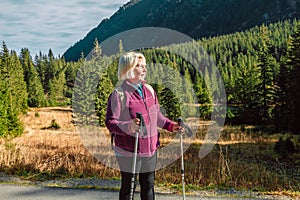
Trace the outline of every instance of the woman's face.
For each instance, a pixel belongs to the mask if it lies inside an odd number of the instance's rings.
[[[141,83],[145,79],[147,71],[145,63],[143,59],[144,58],[137,58],[137,63],[134,68],[134,72],[135,78],[131,79],[130,82],[134,84],[135,84]]]

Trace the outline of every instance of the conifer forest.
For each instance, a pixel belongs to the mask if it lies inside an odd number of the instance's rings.
[[[208,120],[212,111],[211,106],[213,104],[212,95],[219,93],[218,88],[212,85],[216,76],[215,71],[209,68],[209,62],[215,63],[223,81],[226,93],[226,110],[225,123],[229,125],[242,124],[249,124],[263,127],[271,132],[289,132],[300,135],[300,22],[295,20],[280,22],[268,25],[257,26],[249,30],[226,35],[199,39],[194,42],[177,45],[173,48],[178,48],[188,57],[201,61],[202,71],[195,70],[195,66],[181,57],[161,49],[140,49],[145,56],[148,63],[153,63],[170,66],[173,70],[167,72],[157,66],[148,71],[148,78],[158,80],[156,84],[152,85],[156,91],[161,105],[165,108],[165,112],[170,118],[174,119],[183,115],[187,117],[195,115],[196,110],[190,109],[185,109],[184,104],[180,103],[182,101],[199,105],[200,117]],[[95,105],[96,120],[104,127],[106,102],[109,95],[118,83],[117,77],[118,55],[107,57],[101,55],[101,47],[96,40],[91,59],[87,60],[84,54],[78,61],[66,62],[63,57],[55,57],[50,48],[48,54],[31,55],[29,49],[23,48],[19,53],[9,49],[3,41],[0,53],[0,136],[17,136],[23,133],[23,127],[18,115],[26,112],[27,108],[34,107],[63,106],[70,105],[81,107],[87,106],[86,100],[92,101]],[[196,101],[192,97],[175,95],[163,84],[159,84],[159,78],[165,73],[169,85],[175,85],[177,91],[186,90],[189,86],[193,89]],[[88,92],[79,90],[75,85],[81,85],[85,75],[93,77],[97,80],[95,95],[90,96]],[[178,84],[179,79],[171,74],[176,72],[180,73],[187,83]],[[102,71],[101,66],[105,62],[110,63],[108,68]],[[82,94],[86,98],[74,98],[74,92]],[[88,67],[82,68],[83,65],[98,66],[99,68]],[[202,54],[199,45],[208,53]],[[122,44],[118,48],[122,52]]]

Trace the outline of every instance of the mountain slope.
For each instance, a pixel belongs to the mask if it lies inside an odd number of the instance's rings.
[[[275,0],[271,1],[265,0],[249,0],[245,1],[237,0],[133,0],[120,8],[111,18],[103,20],[98,26],[91,31],[81,40],[68,49],[63,56],[67,61],[77,61],[83,51],[85,57],[92,49],[96,37],[100,43],[109,37],[118,33],[135,28],[142,27],[163,27],[178,31],[187,35],[195,39],[212,36],[227,34],[248,29],[257,25],[268,24],[290,18],[295,18],[299,16],[300,4],[300,0]]]

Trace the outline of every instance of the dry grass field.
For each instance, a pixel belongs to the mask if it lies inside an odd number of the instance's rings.
[[[21,175],[28,179],[36,179],[76,176],[89,176],[96,175],[106,178],[117,175],[117,172],[103,174],[105,167],[100,164],[89,152],[84,146],[72,122],[72,112],[70,108],[52,107],[54,108],[46,108],[32,109],[25,115],[21,117],[25,127],[25,131],[22,136],[8,140],[1,139],[1,150],[0,157],[1,169],[8,173],[11,173]],[[58,125],[60,128],[53,126],[53,123]]]
[[[200,148],[206,131],[211,122],[205,122],[191,121],[189,125],[198,127],[197,136],[184,155],[186,170],[185,174],[187,186],[187,190],[218,188],[233,188],[261,191],[275,191],[281,193],[288,193],[295,196],[299,195],[300,187],[300,156],[299,152],[285,157],[281,157],[273,152],[274,143],[279,139],[278,135],[267,136],[261,133],[250,131],[252,127],[243,127],[243,132],[240,128],[234,127],[224,127],[220,138],[210,153],[202,159],[199,158],[198,153]],[[24,179],[37,180],[41,180],[59,178],[82,177],[96,177],[106,179],[114,178],[119,179],[119,171],[107,167],[100,163],[87,149],[79,135],[72,121],[72,110],[68,107],[52,107],[50,108],[40,108],[30,109],[27,114],[21,117],[25,127],[25,131],[23,135],[19,137],[10,139],[0,139],[0,170],[5,173],[17,175]],[[180,171],[180,159],[169,166],[158,171],[156,180],[158,185],[162,185],[172,187],[180,187],[181,180]],[[161,141],[163,146],[170,142],[170,138],[163,131]]]

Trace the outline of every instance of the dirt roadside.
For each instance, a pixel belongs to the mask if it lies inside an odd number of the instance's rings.
[[[30,186],[47,187],[77,189],[90,189],[112,191],[118,191],[120,186],[120,180],[105,180],[97,178],[76,178],[62,179],[52,180],[36,181],[24,180],[16,176],[9,175],[0,173],[0,185],[2,184],[25,185]],[[265,194],[257,192],[247,191],[240,191],[233,189],[219,190],[215,189],[213,190],[189,190],[185,193],[188,195],[206,197],[226,197],[229,199],[260,199],[269,200],[273,199],[284,200],[300,200],[300,197],[292,197],[285,195]],[[155,186],[155,192],[162,194],[180,194],[176,189],[165,187]],[[137,186],[137,192],[139,192],[139,186]]]

